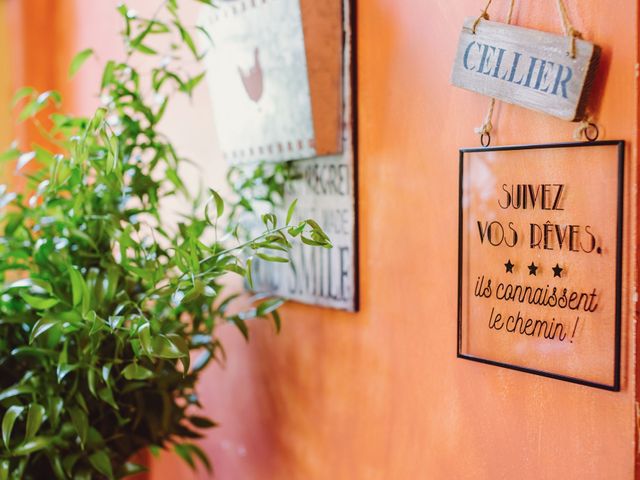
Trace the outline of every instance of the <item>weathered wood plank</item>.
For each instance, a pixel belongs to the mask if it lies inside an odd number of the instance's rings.
[[[475,18],[469,17],[464,22],[451,75],[451,83],[456,86],[514,104],[549,114],[569,121],[578,121],[584,118],[588,96],[600,55],[600,47],[589,42],[577,38],[575,59],[568,54],[570,42],[568,37],[496,22],[483,20],[478,24],[475,34],[471,30]]]

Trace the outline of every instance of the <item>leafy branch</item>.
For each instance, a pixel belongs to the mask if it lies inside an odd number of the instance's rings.
[[[213,190],[205,202],[193,199],[180,171],[185,161],[159,127],[170,100],[178,93],[192,95],[205,73],[189,74],[179,65],[185,56],[197,63],[204,57],[193,38],[194,29],[182,24],[177,0],[166,0],[150,18],[144,18],[124,5],[118,7],[124,24],[122,36],[127,52],[125,61],[109,60],[105,64],[100,87],[101,105],[89,119],[59,112],[61,98],[57,92],[38,92],[27,86],[16,93],[20,120],[35,124],[42,139],[26,150],[14,145],[0,158],[3,162],[15,160],[16,172],[28,179],[27,188],[16,192],[0,187],[0,406],[2,445],[0,452],[0,479],[119,478],[143,469],[128,462],[134,453],[146,447],[171,448],[193,467],[198,462],[210,469],[208,458],[193,441],[215,423],[192,412],[200,406],[195,387],[200,372],[211,362],[224,362],[225,351],[215,332],[219,324],[232,323],[248,338],[247,319],[270,316],[279,330],[281,298],[259,298],[251,309],[239,312],[233,304],[239,294],[225,287],[226,275],[242,275],[250,284],[253,258],[285,263],[294,240],[329,249],[331,241],[313,219],[291,224],[293,205],[282,224],[274,213],[263,214],[264,232],[254,238],[239,240],[237,221],[239,209],[252,210],[258,198],[247,193],[248,185],[234,184],[240,199],[225,215],[225,201]],[[163,201],[175,195],[192,202],[191,212],[170,228],[164,216]],[[276,166],[273,176],[260,174],[266,181],[265,199],[283,198],[284,167]],[[143,76],[135,66],[138,56],[157,57],[160,61]],[[93,53],[85,49],[72,60],[69,74],[75,74]],[[213,2],[198,0],[211,7]]]

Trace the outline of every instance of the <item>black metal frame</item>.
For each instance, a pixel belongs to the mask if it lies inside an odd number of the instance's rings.
[[[355,0],[344,0],[349,2],[350,8],[350,20],[351,36],[350,40],[351,46],[350,70],[351,94],[352,162],[353,188],[354,216],[354,254],[353,266],[354,270],[354,312],[360,311],[360,254],[359,199],[359,114],[358,107],[359,103],[358,76],[358,49],[357,34],[358,2]]]
[[[612,391],[620,391],[621,385],[621,342],[622,320],[622,273],[623,237],[624,171],[625,141],[605,141],[566,143],[534,144],[460,149],[459,154],[460,168],[459,173],[458,264],[458,313],[457,336],[457,357],[468,360],[528,373],[591,387]],[[462,353],[462,278],[463,216],[462,200],[463,192],[464,160],[464,153],[472,153],[494,151],[505,151],[560,148],[591,147],[593,146],[617,146],[618,150],[617,218],[616,247],[616,270],[614,360],[613,384],[605,384],[539,370],[519,366],[487,359]]]

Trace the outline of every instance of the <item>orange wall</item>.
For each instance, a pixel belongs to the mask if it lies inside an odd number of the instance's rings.
[[[11,141],[12,133],[9,105],[13,90],[12,80],[9,75],[1,75],[0,80],[0,115],[0,150],[4,150]],[[0,30],[0,69],[5,72],[9,70],[10,60],[10,37],[7,27]],[[7,4],[4,2],[0,2],[0,25],[8,25],[7,14]]]
[[[287,306],[283,333],[276,337],[270,324],[258,321],[251,326],[252,341],[247,346],[233,327],[221,331],[229,356],[227,369],[210,368],[200,389],[208,413],[222,424],[203,441],[221,479],[560,479],[632,479],[635,459],[635,330],[632,299],[636,279],[637,89],[637,3],[631,0],[567,2],[575,27],[604,48],[596,93],[602,138],[628,141],[627,166],[623,389],[617,394],[456,359],[457,208],[458,148],[479,144],[472,128],[480,124],[488,105],[487,99],[449,86],[449,73],[463,17],[478,13],[483,1],[360,0],[358,7],[360,153],[361,313],[351,314],[297,305]],[[494,119],[496,144],[570,142],[574,125],[516,107],[499,104]],[[222,162],[211,143],[211,113],[206,101],[195,101],[196,114],[175,113],[170,133],[212,173],[204,179],[217,183]],[[118,24],[107,2],[67,1],[75,3],[77,23],[76,42],[79,49],[99,42],[106,53]],[[518,2],[514,22],[521,25],[554,32],[560,29],[554,1]],[[153,480],[195,478],[174,457],[165,456],[151,465]],[[78,80],[76,107],[87,109],[96,76],[91,72]],[[492,19],[504,19],[507,1],[495,1]]]
[[[223,332],[230,354],[228,369],[209,371],[203,391],[209,413],[223,425],[204,442],[222,479],[557,479],[631,479],[634,474],[635,376],[634,326],[629,315],[634,259],[635,227],[627,228],[625,344],[622,393],[611,393],[455,359],[456,321],[458,147],[479,144],[472,128],[480,124],[488,106],[488,99],[450,87],[448,78],[462,19],[479,11],[480,1],[362,0],[358,6],[360,156],[361,312],[355,315],[297,305],[287,307],[284,332],[277,338],[268,324],[254,324],[252,342],[247,346],[233,329]],[[595,97],[600,97],[599,121],[605,139],[621,138],[629,141],[627,177],[636,180],[636,2],[567,2],[576,27],[603,47],[603,62]],[[508,105],[499,105],[495,119],[497,144],[571,141],[574,125]],[[519,2],[514,19],[520,25],[551,31],[560,30],[554,2]],[[154,464],[153,479],[192,478],[172,459]],[[504,19],[508,2],[495,2],[493,19]],[[634,199],[627,194],[627,211],[633,207]],[[636,216],[627,214],[627,226]]]
[[[12,141],[17,140],[21,149],[29,151],[33,143],[40,143],[44,141],[33,122],[17,123],[17,110],[11,103],[14,94],[20,87],[27,86],[33,87],[39,91],[54,90],[61,92],[65,98],[70,95],[67,79],[68,65],[72,50],[76,47],[72,44],[69,26],[74,24],[72,5],[66,0],[5,0],[0,7],[2,15],[2,28],[0,32],[0,56],[2,56],[0,90],[0,151],[4,151]],[[19,189],[27,183],[24,176],[14,176],[11,171],[13,163],[2,166],[14,189]],[[46,110],[40,114],[40,121],[46,122]],[[69,108],[68,101],[63,101],[63,108]],[[25,170],[33,169],[35,164],[30,164]]]

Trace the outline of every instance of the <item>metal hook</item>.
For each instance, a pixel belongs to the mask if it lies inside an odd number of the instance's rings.
[[[480,142],[483,147],[487,147],[489,146],[491,141],[491,137],[489,132],[486,132],[482,133],[480,138]]]
[[[589,122],[587,126],[584,130],[584,134],[586,139],[590,142],[596,141],[599,136],[599,130],[596,124],[591,122]],[[594,132],[591,136],[590,132]]]

